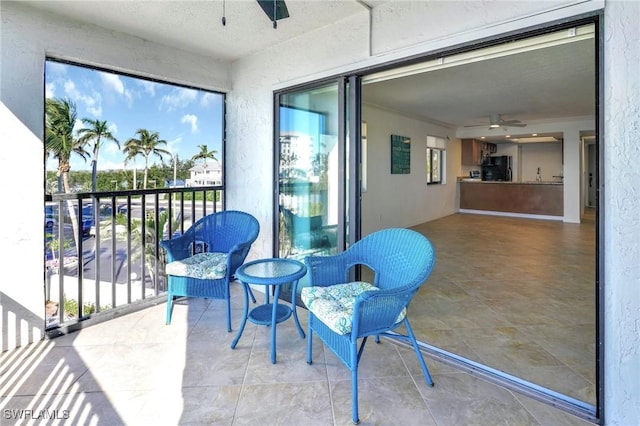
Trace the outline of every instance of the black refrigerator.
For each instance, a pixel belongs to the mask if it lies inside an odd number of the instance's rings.
[[[512,181],[512,156],[492,156],[487,158],[486,158],[481,168],[482,169],[482,173],[481,177],[483,181]]]

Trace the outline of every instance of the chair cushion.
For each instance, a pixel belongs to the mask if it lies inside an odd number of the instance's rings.
[[[306,287],[301,290],[301,298],[303,302],[312,313],[320,320],[335,332],[342,335],[351,333],[352,327],[352,320],[355,301],[360,294],[367,291],[376,291],[380,289],[371,284],[359,281],[322,287]],[[403,309],[396,321],[397,324],[402,321],[406,314],[406,309]]]
[[[165,268],[167,275],[180,276],[202,279],[221,279],[226,277],[227,253],[213,252],[207,252],[205,253],[199,253],[185,259],[167,263]]]

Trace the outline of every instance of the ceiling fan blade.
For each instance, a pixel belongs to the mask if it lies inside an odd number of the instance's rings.
[[[502,119],[501,114],[492,114],[490,118],[490,122],[482,124],[466,125],[463,127],[469,128],[480,127],[484,127],[488,126],[490,130],[501,127],[526,127],[526,124],[517,119],[507,120]]]
[[[289,17],[289,12],[284,0],[257,0],[257,1],[265,13],[270,19],[271,21],[275,21]]]

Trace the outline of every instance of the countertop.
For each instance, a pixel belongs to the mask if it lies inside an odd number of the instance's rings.
[[[482,181],[481,179],[477,178],[459,177],[457,181],[467,183],[492,184],[499,184],[514,185],[518,184],[525,185],[563,185],[563,182],[555,181],[526,181],[522,182],[510,181]]]

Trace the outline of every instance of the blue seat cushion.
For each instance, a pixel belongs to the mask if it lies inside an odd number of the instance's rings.
[[[179,276],[202,279],[220,279],[225,278],[226,274],[227,257],[227,253],[213,252],[207,252],[203,253],[199,253],[185,259],[167,263],[165,268],[167,275]]]
[[[331,329],[337,333],[342,335],[349,334],[352,329],[352,320],[355,301],[360,294],[369,291],[378,291],[379,289],[370,283],[358,281],[324,287],[314,286],[306,287],[301,290],[301,299],[306,306],[314,315]],[[404,308],[396,320],[397,323],[401,322],[406,315],[406,308]]]

